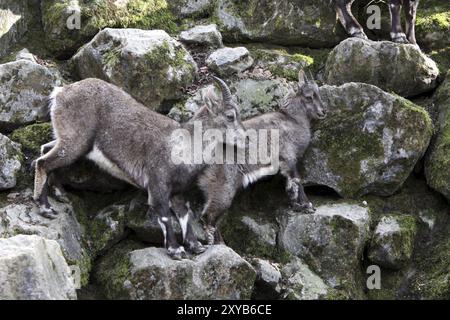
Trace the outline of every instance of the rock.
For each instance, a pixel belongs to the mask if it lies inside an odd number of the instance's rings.
[[[214,52],[207,58],[206,63],[210,69],[223,76],[231,75],[235,73],[239,73],[244,71],[248,69],[252,66],[254,61],[249,52],[246,48],[243,47],[229,48],[228,47],[219,49]]]
[[[369,225],[370,221],[368,209],[357,205],[343,202],[318,206],[315,214],[310,215],[288,214],[282,219],[278,239],[281,246],[287,251],[305,261],[314,272],[324,280],[325,284],[332,288],[342,290],[352,297],[357,298],[363,295],[359,282],[361,276],[358,272],[363,255],[364,248],[369,238]]]
[[[69,0],[41,0],[42,22],[48,45],[48,49],[60,58],[68,58],[74,53],[85,43],[90,40],[100,31],[108,27],[121,28],[136,28],[149,30],[154,29],[162,29],[172,34],[176,32],[178,28],[176,24],[175,18],[169,8],[166,0],[151,1],[131,0],[116,1],[106,0],[87,1]]]
[[[246,78],[238,79],[230,83],[230,88],[234,97],[240,108],[241,119],[247,119],[265,113],[279,110],[279,107],[286,95],[292,90],[293,86],[285,80],[280,78],[274,79],[263,79]],[[204,104],[202,97],[213,86],[209,85],[200,89],[192,96],[188,98],[185,102],[179,103],[170,110],[169,116],[175,120],[184,122],[189,120]]]
[[[32,62],[37,63],[36,57],[31,53],[30,53],[28,49],[24,48],[17,53],[15,57],[15,60],[27,60]]]
[[[28,30],[33,17],[38,6],[38,0],[3,0],[0,9],[0,57],[7,55],[10,48],[21,39]]]
[[[255,258],[250,262],[256,271],[257,276],[256,279],[254,293],[253,291],[252,299],[261,300],[268,300],[275,299],[279,298],[281,291],[281,282],[282,278],[281,273],[278,268],[273,265],[269,261],[257,258]]]
[[[221,33],[218,30],[215,24],[203,26],[197,26],[193,28],[186,31],[181,32],[179,36],[179,40],[184,43],[188,44],[192,44],[206,46],[210,48],[219,48],[223,46]]]
[[[224,38],[227,42],[241,42],[246,41],[281,44],[286,45],[297,45],[316,48],[321,47],[330,47],[335,45],[345,38],[345,34],[341,28],[337,27],[336,13],[333,6],[327,2],[308,0],[304,1],[290,0],[279,0],[265,1],[263,9],[260,1],[254,0],[244,2],[237,0],[218,0],[215,8],[214,19],[218,21]]]
[[[0,285],[0,299],[5,300],[72,300],[76,299],[76,293],[73,279],[69,268],[62,255],[58,242],[51,240],[47,240],[41,237],[33,235],[20,235],[5,239],[0,239]]]
[[[428,49],[434,49],[432,50],[443,48],[450,46],[450,40],[447,35],[450,28],[450,4],[446,1],[428,1],[420,4],[420,6],[417,14],[416,27],[416,36],[420,45]]]
[[[193,59],[180,43],[172,38],[165,32],[161,30],[115,29],[107,28],[97,34],[93,40],[82,48],[72,59],[77,71],[82,78],[97,77],[119,86],[150,108],[157,109],[163,101],[181,98],[181,89],[192,82],[197,71],[197,67]]]
[[[402,96],[407,97],[415,96],[433,89],[437,86],[437,79],[439,71],[435,62],[429,58],[416,47],[412,45],[397,44],[389,41],[384,41],[378,42],[365,40],[357,38],[349,38],[338,45],[330,54],[326,63],[325,76],[325,83],[332,85],[340,85],[350,82],[359,82],[371,84],[389,92],[394,92]]]
[[[97,278],[104,289],[107,297],[113,299],[131,299],[135,300],[168,299],[249,299],[252,292],[256,274],[252,266],[229,248],[221,245],[208,248],[206,252],[189,260],[176,261],[171,259],[163,248],[149,248],[127,252],[112,254],[105,257],[100,261],[97,272]]]
[[[300,259],[295,258],[283,267],[281,271],[283,278],[283,286],[284,288],[282,296],[283,299],[294,300],[312,300],[325,299],[330,289],[319,276],[312,272],[307,265],[303,263]]]
[[[20,60],[0,65],[0,91],[2,94],[0,97],[0,131],[5,132],[30,123],[42,118],[48,118],[44,111],[47,107],[47,98],[55,86],[61,85],[60,76],[56,72],[36,63],[25,60]]]
[[[320,88],[322,99],[329,111],[326,119],[317,123],[311,144],[304,157],[301,170],[305,181],[311,184],[328,186],[344,197],[357,197],[368,193],[386,196],[391,195],[400,188],[412,171],[415,165],[427,150],[433,129],[429,115],[420,107],[401,97],[387,93],[371,85],[358,83],[349,83],[339,87],[325,86]]]
[[[0,190],[3,190],[13,188],[17,182],[17,178],[21,168],[21,162],[23,158],[20,145],[12,141],[4,135],[0,134]]]
[[[439,88],[435,94],[434,99],[434,103],[438,108],[439,112],[438,131],[432,144],[426,159],[425,170],[428,185],[443,195],[450,201],[450,172],[449,168],[450,164],[450,81],[448,78]]]
[[[241,118],[244,120],[267,112],[278,111],[281,104],[288,93],[292,91],[293,86],[283,79],[262,80],[249,78],[236,81],[231,84],[231,88],[234,93],[234,97],[240,108]]]
[[[415,217],[405,215],[395,216],[383,216],[375,229],[369,249],[368,255],[370,260],[374,263],[382,267],[392,269],[400,269],[409,263],[413,252],[414,242],[417,229]]]
[[[80,272],[82,286],[87,284],[91,262],[88,249],[84,246],[84,241],[87,240],[84,229],[77,221],[77,215],[81,213],[69,202],[65,203],[58,202],[50,198],[50,202],[53,207],[59,214],[57,219],[50,220],[39,215],[37,205],[31,200],[32,196],[31,189],[20,192],[14,192],[9,194],[5,203],[2,202],[0,208],[0,238],[5,237],[11,237],[19,234],[36,235],[51,240],[56,240],[61,247],[62,252],[68,264],[73,266],[77,266]]]
[[[207,0],[171,0],[168,4],[171,9],[177,16],[184,17],[194,17],[196,18],[205,16],[213,9],[214,2]]]

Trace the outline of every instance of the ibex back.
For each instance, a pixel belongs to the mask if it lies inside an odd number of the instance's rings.
[[[171,218],[171,209],[176,213],[182,227],[184,244],[190,252],[201,253],[204,249],[195,236],[189,223],[189,215],[182,194],[206,166],[202,164],[176,165],[171,162],[171,151],[175,142],[170,140],[171,132],[182,127],[178,122],[148,109],[118,87],[98,79],[87,79],[61,88],[56,88],[51,97],[50,111],[54,134],[56,139],[42,147],[42,156],[35,161],[35,182],[34,199],[40,203],[42,213],[50,217],[55,213],[48,202],[48,175],[55,169],[72,164],[78,159],[85,156],[113,175],[132,184],[137,187],[148,191],[148,204],[158,216],[160,225],[165,237],[165,246],[172,257],[179,259],[186,255],[184,248],[178,244],[173,230]],[[191,133],[193,129],[193,121],[201,121],[204,129],[215,128],[222,131],[231,130],[237,134],[243,133],[237,106],[232,102],[230,90],[222,80],[215,78],[222,90],[223,100],[218,99],[212,90],[205,94],[204,99],[205,105],[197,112],[192,121],[182,125]]]
[[[309,213],[314,212],[314,207],[305,194],[297,167],[298,160],[302,158],[311,140],[311,122],[326,117],[326,112],[319,94],[318,86],[312,79],[308,80],[305,74],[302,70],[299,74],[299,80],[297,92],[288,96],[280,111],[265,114],[250,119],[243,122],[245,130],[279,130],[279,158],[276,166],[264,164],[236,164],[214,165],[208,168],[199,178],[199,185],[205,195],[206,201],[203,213],[209,244],[222,242],[222,238],[216,226],[219,219],[230,206],[235,195],[239,190],[266,176],[275,174],[279,171],[286,179],[286,191],[289,197],[292,208],[298,211]],[[255,151],[257,148],[249,147]]]

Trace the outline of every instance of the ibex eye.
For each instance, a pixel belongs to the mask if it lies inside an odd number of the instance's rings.
[[[229,113],[227,113],[226,116],[227,120],[230,121],[234,121],[235,117],[235,114],[231,112]]]

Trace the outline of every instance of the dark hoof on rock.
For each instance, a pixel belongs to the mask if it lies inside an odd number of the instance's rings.
[[[56,211],[51,208],[41,207],[39,210],[39,215],[40,215],[45,218],[50,219],[52,220],[57,218],[58,214]]]
[[[362,32],[357,32],[351,35],[352,37],[359,38],[365,40],[369,40],[367,36],[364,32],[360,31]]]
[[[314,207],[312,203],[308,203],[304,204],[294,203],[292,206],[293,211],[298,212],[304,214],[312,214],[316,212],[316,208]]]
[[[186,248],[189,253],[196,255],[200,254],[206,251],[206,247],[202,245],[199,241],[194,242],[196,243],[190,243],[186,245]]]

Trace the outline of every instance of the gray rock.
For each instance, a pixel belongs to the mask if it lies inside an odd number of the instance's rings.
[[[395,216],[392,215],[388,216],[383,216],[377,226],[370,244],[368,255],[370,260],[374,263],[382,267],[398,270],[408,265],[412,256],[417,228],[416,219],[412,216],[403,215]]]
[[[330,54],[326,63],[325,78],[326,83],[332,85],[341,85],[348,82],[361,82],[371,84],[389,92],[393,92],[406,97],[415,96],[433,89],[437,86],[437,78],[439,74],[439,70],[435,62],[422,53],[418,47],[411,45],[399,44],[388,41],[377,42],[365,40],[357,38],[349,38],[337,46]]]
[[[438,107],[439,119],[437,127],[436,137],[430,147],[425,164],[425,173],[428,185],[443,195],[450,201],[450,172],[449,168],[450,160],[450,89],[450,80],[446,79],[436,92],[433,98],[434,104]]]
[[[17,181],[17,177],[19,173],[22,166],[21,161],[23,160],[23,156],[21,152],[21,148],[19,144],[12,141],[7,137],[1,134],[0,135],[0,190],[3,190],[12,188],[16,185]]]
[[[219,48],[223,46],[221,33],[218,30],[215,24],[203,26],[197,26],[193,28],[186,31],[181,32],[179,36],[179,40],[184,43],[188,44],[192,44],[206,46],[210,48]]]
[[[69,268],[61,252],[59,244],[55,241],[45,239],[41,237],[33,235],[19,235],[5,239],[0,239],[0,299],[17,300],[61,300],[76,299],[76,293],[73,279]]]
[[[255,258],[250,262],[256,271],[257,275],[255,285],[255,289],[252,298],[260,300],[263,299],[276,299],[280,296],[281,290],[281,284],[282,276],[280,270],[272,264],[269,261],[257,258]]]
[[[35,57],[28,49],[24,48],[17,53],[15,57],[15,60],[27,60],[32,62],[37,63],[37,61]]]
[[[252,291],[256,275],[252,266],[229,248],[221,245],[209,247],[206,252],[189,260],[176,261],[170,258],[162,248],[150,248],[132,251],[122,255],[122,261],[117,261],[113,252],[109,257],[107,256],[100,262],[97,277],[106,290],[107,298],[115,298],[144,300],[151,299],[249,299]],[[116,277],[120,271],[120,278]]]
[[[163,101],[181,98],[182,93],[180,89],[191,83],[194,79],[197,67],[193,59],[180,43],[172,38],[163,30],[113,29],[107,28],[98,33],[91,42],[84,46],[72,59],[77,71],[82,78],[96,77],[118,85],[126,91],[152,109],[157,109]]]
[[[298,45],[310,47],[332,47],[347,36],[337,25],[336,13],[332,5],[328,1],[305,0],[301,1],[295,0],[276,0],[266,1],[263,6],[259,0],[242,1],[236,0],[218,0],[214,15],[219,22],[224,39],[231,42],[248,41],[289,45]]]
[[[311,144],[304,157],[302,165],[302,170],[305,181],[311,184],[324,185],[333,189],[341,195],[347,197],[355,197],[370,193],[384,196],[391,195],[400,188],[412,171],[417,162],[421,159],[428,147],[433,130],[432,124],[429,116],[425,110],[409,101],[398,96],[387,93],[372,85],[357,83],[349,83],[339,87],[325,86],[320,88],[322,99],[329,111],[326,119],[318,122],[314,128],[314,134]]]
[[[207,58],[206,63],[211,69],[219,74],[224,76],[242,72],[248,69],[252,66],[254,61],[249,52],[245,47],[229,48],[227,47],[219,49],[214,52]]]
[[[283,291],[282,298],[290,300],[312,300],[325,299],[329,291],[330,287],[325,284],[323,280],[309,269],[309,267],[297,258],[295,258],[283,267],[281,271],[283,278]]]
[[[210,11],[214,4],[214,2],[209,0],[173,0],[168,3],[169,6],[175,14],[181,17],[198,17],[206,15]]]
[[[358,272],[363,255],[364,248],[369,238],[369,209],[356,205],[343,202],[318,206],[315,214],[309,215],[301,215],[297,214],[287,215],[282,219],[278,238],[281,246],[286,250],[306,262],[317,275],[321,277],[330,288],[346,290],[351,297],[362,297],[362,292],[359,283]]]
[[[45,112],[43,112],[47,105],[47,98],[55,86],[59,86],[62,82],[58,73],[43,66],[27,60],[20,60],[0,65],[0,92],[3,92],[0,96],[0,131],[10,131],[20,126],[28,124],[39,119],[43,119]]]
[[[32,199],[32,194],[31,189],[20,192],[14,192],[9,194],[5,203],[1,203],[0,212],[0,238],[9,237],[19,234],[36,235],[50,240],[54,240],[58,242],[65,257],[69,265],[76,265],[79,269],[81,273],[81,285],[87,284],[88,274],[90,270],[90,260],[89,253],[84,241],[88,239],[85,233],[85,228],[78,223],[76,213],[73,207],[70,203],[62,203],[50,198],[50,202],[52,206],[59,214],[57,219],[51,220],[45,218],[38,214],[39,209]]]

